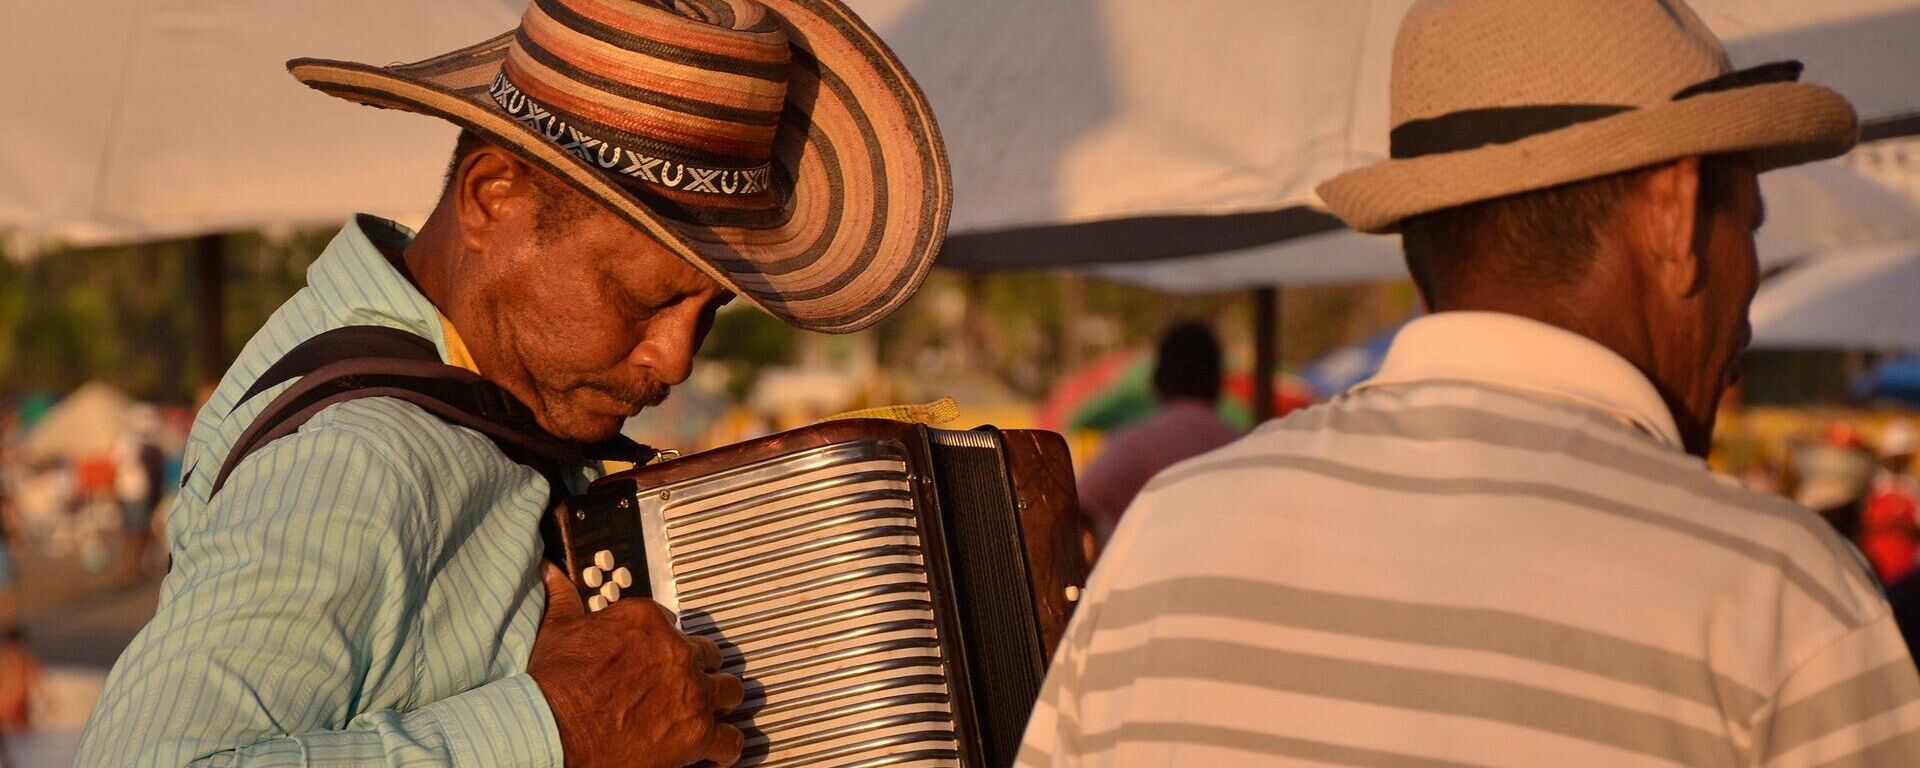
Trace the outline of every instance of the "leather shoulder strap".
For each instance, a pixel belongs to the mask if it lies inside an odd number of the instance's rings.
[[[335,404],[365,397],[390,397],[413,404],[447,423],[472,429],[491,439],[510,459],[546,474],[557,496],[564,493],[561,470],[599,458],[645,463],[657,452],[620,435],[598,444],[586,445],[564,441],[541,429],[531,411],[503,389],[469,371],[440,362],[436,348],[425,339],[398,329],[373,326],[351,326],[321,333],[297,346],[267,370],[245,395],[248,399],[289,380],[299,379],[270,402],[239,437],[221,467],[208,497],[217,494],[244,458],[278,439],[295,432],[316,414]]]
[[[429,340],[403,330],[382,326],[359,325],[331,329],[308,339],[295,347],[262,374],[236,404],[235,408],[259,394],[280,384],[309,374],[328,364],[355,357],[402,359],[433,363],[440,362],[438,351]]]

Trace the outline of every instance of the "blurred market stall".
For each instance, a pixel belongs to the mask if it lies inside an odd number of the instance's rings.
[[[115,387],[101,382],[90,382],[60,399],[26,432],[20,447],[21,459],[27,463],[54,461],[79,461],[101,457],[109,453],[125,428],[128,411],[134,402]]]

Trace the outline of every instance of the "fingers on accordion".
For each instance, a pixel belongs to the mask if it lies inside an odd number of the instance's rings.
[[[543,623],[565,618],[576,617],[586,613],[586,609],[577,587],[570,581],[563,570],[551,563],[544,563],[543,568],[543,579],[547,600],[547,607],[543,619]]]
[[[699,670],[703,672],[714,672],[720,669],[723,663],[722,654],[716,642],[706,637],[698,635],[687,635],[687,640],[693,647],[695,661]]]
[[[742,753],[745,742],[744,733],[737,727],[724,723],[716,723],[707,743],[705,758],[717,766],[728,766],[738,761]]]
[[[714,711],[722,715],[733,711],[740,706],[745,697],[745,690],[741,679],[733,675],[721,674],[713,674],[708,676],[710,688],[710,702]]]

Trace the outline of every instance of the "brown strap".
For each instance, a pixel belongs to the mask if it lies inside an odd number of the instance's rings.
[[[556,499],[564,495],[563,470],[600,458],[645,463],[657,452],[620,435],[598,444],[586,445],[562,440],[541,429],[530,410],[500,387],[465,369],[441,363],[431,344],[401,330],[369,326],[357,326],[321,334],[293,349],[249,390],[252,396],[296,375],[298,380],[270,402],[239,437],[221,467],[208,498],[218,493],[241,462],[273,441],[293,433],[319,412],[344,401],[368,397],[389,397],[412,403],[447,423],[472,429],[489,438],[512,460],[540,471],[549,481]],[[406,356],[367,356],[366,352],[398,353]],[[419,344],[394,338],[395,334],[408,337]]]
[[[434,363],[441,362],[437,348],[428,340],[412,333],[391,327],[356,325],[331,329],[315,335],[294,347],[265,371],[236,403],[235,408],[259,394],[280,384],[309,374],[328,364],[351,358],[392,358]]]

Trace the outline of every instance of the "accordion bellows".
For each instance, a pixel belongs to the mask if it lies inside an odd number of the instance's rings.
[[[576,580],[612,552],[616,567],[643,566],[645,591],[680,617],[682,630],[716,640],[726,656],[726,671],[744,679],[748,697],[730,719],[748,734],[741,766],[994,766],[1010,764],[1051,653],[1086,568],[1072,521],[1071,469],[1062,441],[1050,433],[993,430],[945,431],[880,419],[830,422],[605,478],[567,514],[556,517],[559,549]],[[587,593],[604,599],[619,592],[598,584]]]

